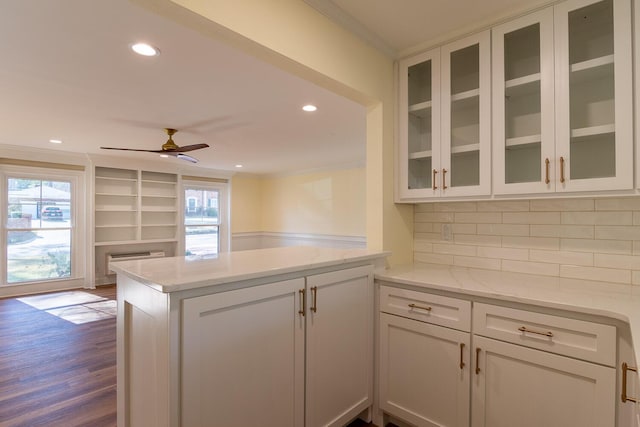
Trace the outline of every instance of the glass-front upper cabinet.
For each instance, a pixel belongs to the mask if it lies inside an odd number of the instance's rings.
[[[440,50],[436,49],[399,62],[399,88],[400,98],[399,115],[400,119],[399,170],[399,195],[401,199],[413,199],[431,197],[438,194],[438,189],[433,178],[432,170],[439,169],[440,113]]]
[[[541,193],[555,191],[555,161],[553,31],[553,8],[548,8],[492,28],[493,74],[493,153],[494,159],[493,176],[494,194]]]
[[[587,191],[629,189],[633,187],[632,81],[631,28],[631,0],[570,0],[554,6],[556,81],[555,89],[556,109],[556,191]]]
[[[442,108],[441,151],[441,169],[433,168],[432,174],[437,178],[437,183],[441,189],[441,196],[453,196],[486,195],[490,194],[491,164],[491,147],[490,38],[490,31],[485,31],[441,47],[442,72],[441,76]]]

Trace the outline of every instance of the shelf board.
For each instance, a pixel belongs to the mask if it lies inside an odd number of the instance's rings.
[[[142,227],[177,227],[177,224],[175,223],[171,223],[173,224],[142,224]]]
[[[143,208],[142,207],[141,212],[146,213],[150,212],[153,213],[176,213],[178,209],[174,208]]]
[[[135,178],[124,178],[116,177],[100,176],[96,175],[95,178],[98,179],[103,180],[118,181],[131,182],[135,182],[138,180]]]
[[[464,92],[457,93],[451,95],[451,102],[456,102],[465,100],[480,96],[479,95],[479,89],[474,89]]]
[[[473,144],[468,144],[451,147],[451,154],[456,154],[470,152],[475,151],[479,151],[479,143],[475,143]]]
[[[171,185],[177,185],[177,182],[173,181],[168,181],[154,180],[142,179],[141,182],[144,183],[164,184]]]
[[[135,228],[138,226],[135,224],[122,224],[118,225],[96,225],[95,228],[105,229],[108,228]]]
[[[136,198],[137,196],[136,194],[132,194],[112,193],[100,193],[96,192],[95,195],[98,196],[115,197],[119,197]]]
[[[605,66],[614,63],[614,55],[612,54],[584,61],[577,63],[571,64],[570,68],[571,72],[578,72],[596,68]]]
[[[571,138],[578,138],[611,133],[615,133],[615,124],[608,124],[606,125],[595,126],[575,129],[571,129]]]
[[[131,208],[127,209],[119,208],[96,208],[95,211],[98,212],[124,212],[129,213],[138,211],[136,210],[138,209]]]
[[[95,242],[93,246],[101,246],[122,245],[140,244],[153,243],[173,243],[178,241],[174,238],[167,238],[165,239],[147,239],[135,240],[113,241],[105,241]]]
[[[142,194],[142,197],[155,198],[162,198],[171,199],[175,199],[178,197],[175,195],[162,195],[146,194]]]
[[[533,74],[514,79],[509,80],[505,82],[505,95],[508,97],[525,95],[540,91],[540,81],[541,77],[540,73]]]
[[[432,101],[426,101],[420,103],[409,105],[408,110],[409,112],[413,112],[432,108]]]
[[[523,146],[542,142],[541,141],[541,134],[536,134],[534,135],[529,135],[520,137],[508,138],[506,139],[505,146],[508,149],[523,148]]]
[[[424,151],[411,153],[409,155],[409,159],[412,160],[419,159],[428,158],[432,157],[432,150],[428,150]]]

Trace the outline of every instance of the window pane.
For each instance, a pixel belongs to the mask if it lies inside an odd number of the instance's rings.
[[[214,256],[218,253],[219,239],[218,226],[187,226],[185,229],[185,255],[210,256]]]
[[[219,224],[219,191],[215,190],[208,190],[189,188],[185,188],[185,225],[200,224]]]
[[[70,228],[71,214],[71,182],[57,181],[45,181],[29,179],[9,178],[7,182],[8,186],[8,204],[7,227],[14,229],[49,228]]]
[[[71,276],[71,230],[39,230],[7,231],[7,282],[11,283],[64,278]]]

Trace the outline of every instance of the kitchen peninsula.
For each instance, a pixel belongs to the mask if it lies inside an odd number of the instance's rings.
[[[356,249],[339,249],[304,247],[288,247],[225,253],[211,259],[179,257],[114,262],[112,269],[118,273],[118,319],[117,323],[118,361],[118,426],[212,426],[263,425],[266,419],[271,425],[286,426],[344,425],[360,414],[370,417],[373,400],[373,271],[384,266],[385,252]]]

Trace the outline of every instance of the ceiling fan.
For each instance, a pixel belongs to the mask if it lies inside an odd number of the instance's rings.
[[[173,141],[172,137],[178,130],[170,128],[164,128],[165,131],[169,137],[167,141],[162,146],[160,150],[131,149],[127,148],[101,147],[101,149],[130,151],[145,152],[158,153],[162,155],[166,155],[171,156],[194,163],[198,163],[198,160],[184,153],[209,147],[209,145],[204,143],[184,146],[180,147]]]

